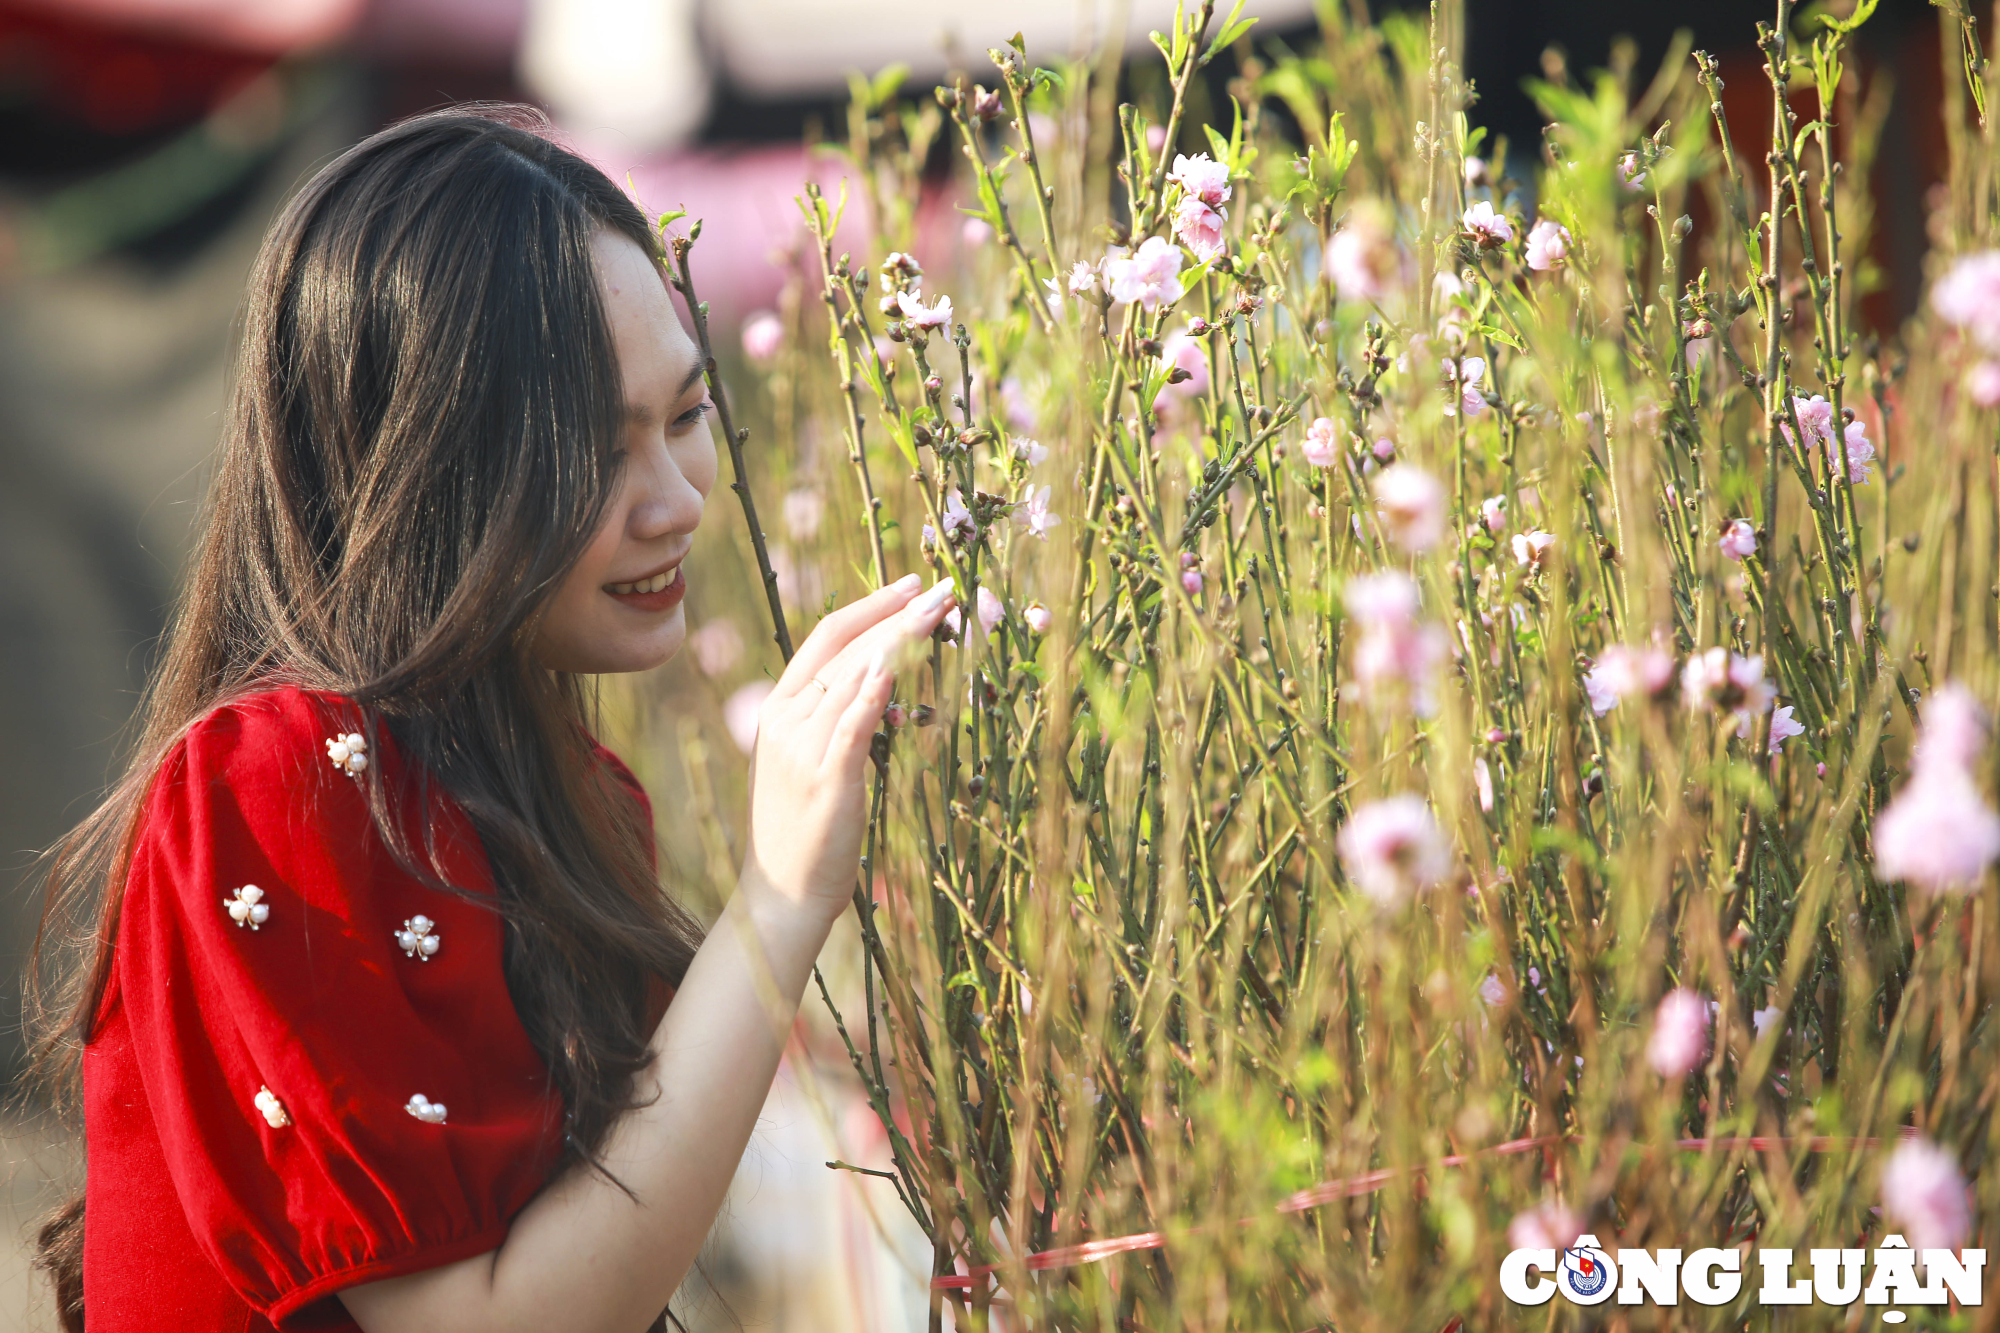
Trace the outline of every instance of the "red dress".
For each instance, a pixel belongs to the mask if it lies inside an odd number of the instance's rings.
[[[86,1317],[93,1331],[356,1329],[335,1291],[489,1252],[503,1241],[511,1220],[542,1184],[560,1149],[562,1103],[520,1023],[502,973],[502,919],[483,905],[427,888],[397,866],[371,823],[359,782],[329,759],[327,740],[361,729],[361,710],[339,696],[288,688],[260,693],[210,713],[169,753],[145,801],[119,924],[111,978],[82,1062],[88,1154],[84,1283]],[[440,793],[430,811],[448,881],[491,894],[491,868],[465,814]],[[384,728],[368,764],[394,794],[406,774]],[[430,918],[434,952],[406,933],[417,915]],[[601,746],[597,754],[646,802],[630,772]],[[414,797],[406,794],[400,812],[416,831]]]

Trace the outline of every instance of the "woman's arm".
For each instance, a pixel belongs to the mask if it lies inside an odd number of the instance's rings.
[[[705,1240],[767,1095],[814,961],[853,888],[863,823],[866,750],[894,684],[889,662],[903,647],[929,634],[950,604],[948,583],[919,598],[913,576],[828,617],[804,643],[763,709],[753,764],[750,848],[740,885],[690,965],[652,1039],[653,1061],[637,1089],[645,1104],[618,1120],[600,1152],[603,1164],[632,1194],[587,1167],[572,1167],[518,1213],[504,1244],[487,1255],[344,1290],[340,1297],[367,1333],[502,1333],[550,1329],[639,1333],[664,1309]]]

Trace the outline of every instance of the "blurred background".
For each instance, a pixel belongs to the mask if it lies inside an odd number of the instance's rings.
[[[705,222],[695,273],[726,344],[754,314],[795,299],[804,258],[795,195],[809,177],[837,192],[841,165],[808,145],[844,134],[849,78],[903,62],[917,90],[955,70],[991,74],[983,51],[1020,30],[1034,59],[1128,49],[1127,82],[1144,81],[1157,63],[1144,34],[1171,23],[1169,0],[293,0],[0,0],[0,754],[0,1071],[12,1085],[21,1065],[19,977],[40,911],[27,874],[32,857],[89,810],[112,767],[182,570],[228,383],[237,308],[249,264],[272,213],[314,167],[367,133],[416,111],[476,99],[532,100],[651,211],[682,208]],[[704,1263],[714,1287],[687,1304],[692,1327],[836,1330],[921,1329],[928,1253],[887,1186],[824,1164],[885,1165],[882,1132],[845,1075],[846,1057],[822,1005],[809,993],[797,1036]],[[1598,0],[1472,0],[1467,68],[1482,96],[1474,117],[1514,143],[1515,173],[1529,178],[1538,119],[1520,84],[1561,58],[1578,71],[1606,64],[1621,33],[1632,38],[1643,79],[1682,26],[1723,59],[1732,124],[1753,139],[1766,120],[1753,24],[1769,7],[1751,0],[1688,0],[1671,7],[1608,6]],[[1855,114],[1881,117],[1872,323],[1888,332],[1916,300],[1925,245],[1923,198],[1941,172],[1939,28],[1925,0],[1891,0],[1863,32],[1861,61],[1891,78],[1892,96]],[[687,804],[691,750],[729,743],[729,701],[716,685],[753,646],[758,611],[696,591],[689,622],[726,627],[697,640],[695,664],[671,663],[665,689],[613,697],[619,747],[671,811],[715,809],[701,829],[662,824],[663,862],[716,882],[732,854],[727,795]],[[27,1230],[77,1176],[70,1139],[33,1105],[16,1100],[0,1129],[0,1330],[52,1328],[49,1299],[27,1268]],[[941,253],[981,244],[952,211],[954,154],[941,138],[919,235]],[[1314,0],[1250,0],[1254,43],[1311,41]],[[816,609],[826,580],[809,568],[784,569],[790,600]],[[767,428],[752,446],[785,454],[813,446],[752,411]],[[781,509],[792,529],[820,521],[811,496],[793,492]],[[838,939],[827,968],[838,989]]]

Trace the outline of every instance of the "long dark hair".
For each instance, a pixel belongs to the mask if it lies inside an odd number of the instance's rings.
[[[249,282],[240,365],[194,559],[138,716],[128,766],[97,810],[47,855],[46,898],[31,977],[35,1070],[66,1107],[76,1106],[81,1052],[106,986],[137,812],[159,762],[194,721],[228,700],[280,682],[347,695],[464,809],[484,842],[506,919],[506,979],[521,1019],[564,1101],[566,1160],[593,1158],[644,1065],[664,985],[678,985],[701,939],[701,927],[658,888],[633,800],[592,761],[592,700],[580,679],[538,667],[526,649],[540,610],[602,520],[616,476],[613,458],[624,414],[620,376],[591,253],[595,230],[627,236],[659,261],[659,242],[636,205],[595,167],[553,142],[538,111],[482,105],[423,115],[372,135],[321,169],[284,210],[265,240]],[[54,1277],[66,1327],[81,1329],[82,1197],[43,1227],[40,1262]],[[410,847],[379,783],[368,784],[377,829],[411,870],[440,885],[430,847]]]

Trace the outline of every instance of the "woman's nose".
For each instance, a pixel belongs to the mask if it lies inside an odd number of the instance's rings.
[[[632,509],[629,524],[633,538],[643,540],[692,531],[698,524],[702,514],[704,498],[700,490],[691,483],[671,456],[663,452],[650,469],[645,492]]]

